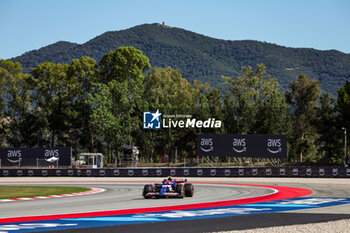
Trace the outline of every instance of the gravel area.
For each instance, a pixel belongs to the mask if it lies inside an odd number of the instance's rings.
[[[276,227],[262,228],[248,230],[236,231],[232,231],[218,232],[221,233],[281,233],[296,233],[294,232],[303,233],[317,233],[321,232],[342,233],[350,233],[350,220],[348,219],[346,220],[342,220],[320,223],[310,224],[306,224],[287,226]]]

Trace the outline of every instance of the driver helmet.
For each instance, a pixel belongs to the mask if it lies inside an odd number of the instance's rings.
[[[172,180],[172,177],[170,176],[169,175],[167,179],[169,180]]]

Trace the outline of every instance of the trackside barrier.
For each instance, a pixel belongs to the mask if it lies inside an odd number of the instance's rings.
[[[137,168],[93,169],[0,169],[0,177],[26,177],[35,176],[44,177],[49,176],[53,177],[57,176],[76,177],[158,177],[172,176],[177,177],[295,177],[340,178],[350,178],[350,168],[342,167],[270,167],[218,168],[204,168],[188,167],[186,168]]]

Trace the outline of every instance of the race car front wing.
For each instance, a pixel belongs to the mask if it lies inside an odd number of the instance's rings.
[[[152,196],[157,197],[180,197],[182,196],[178,193],[172,192],[165,192],[162,194],[159,192],[150,192],[148,193],[144,196],[149,197],[154,197]]]

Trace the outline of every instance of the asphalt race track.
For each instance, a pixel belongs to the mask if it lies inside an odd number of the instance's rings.
[[[29,201],[22,201],[1,203],[1,209],[7,209],[0,212],[0,218],[19,217],[28,216],[61,214],[113,210],[117,210],[148,207],[168,206],[175,205],[198,203],[214,201],[219,201],[244,198],[265,195],[273,192],[271,190],[253,187],[235,186],[221,186],[199,185],[195,186],[195,195],[193,198],[175,199],[155,199],[145,200],[141,195],[144,183],[136,184],[110,183],[97,184],[93,182],[85,184],[53,184],[56,185],[94,187],[107,189],[101,194],[55,199],[56,200],[48,199]]]
[[[9,232],[62,232],[152,232],[156,231],[179,232],[208,232],[251,229],[265,227],[320,222],[343,219],[350,219],[350,182],[346,179],[257,178],[187,178],[195,183],[195,194],[194,198],[176,199],[155,199],[145,200],[141,195],[144,183],[139,182],[159,182],[161,178],[142,179],[132,178],[61,178],[0,178],[0,185],[65,185],[104,188],[105,192],[83,196],[23,201],[4,202],[0,203],[0,233]],[[269,186],[277,186],[281,193],[286,192],[285,196],[276,196],[276,191]],[[39,216],[29,221],[23,220],[25,216]],[[74,216],[68,215],[74,213],[93,213]],[[245,186],[244,184],[254,184],[267,187]],[[282,200],[299,192],[293,199]],[[51,215],[58,216],[50,219],[41,217]],[[199,203],[213,203],[217,203],[204,206]],[[308,196],[300,197],[302,192]],[[285,188],[282,187],[293,187],[302,189]],[[224,185],[229,184],[241,184],[243,185]],[[158,207],[164,208],[155,210]],[[249,200],[244,202],[239,200]]]

